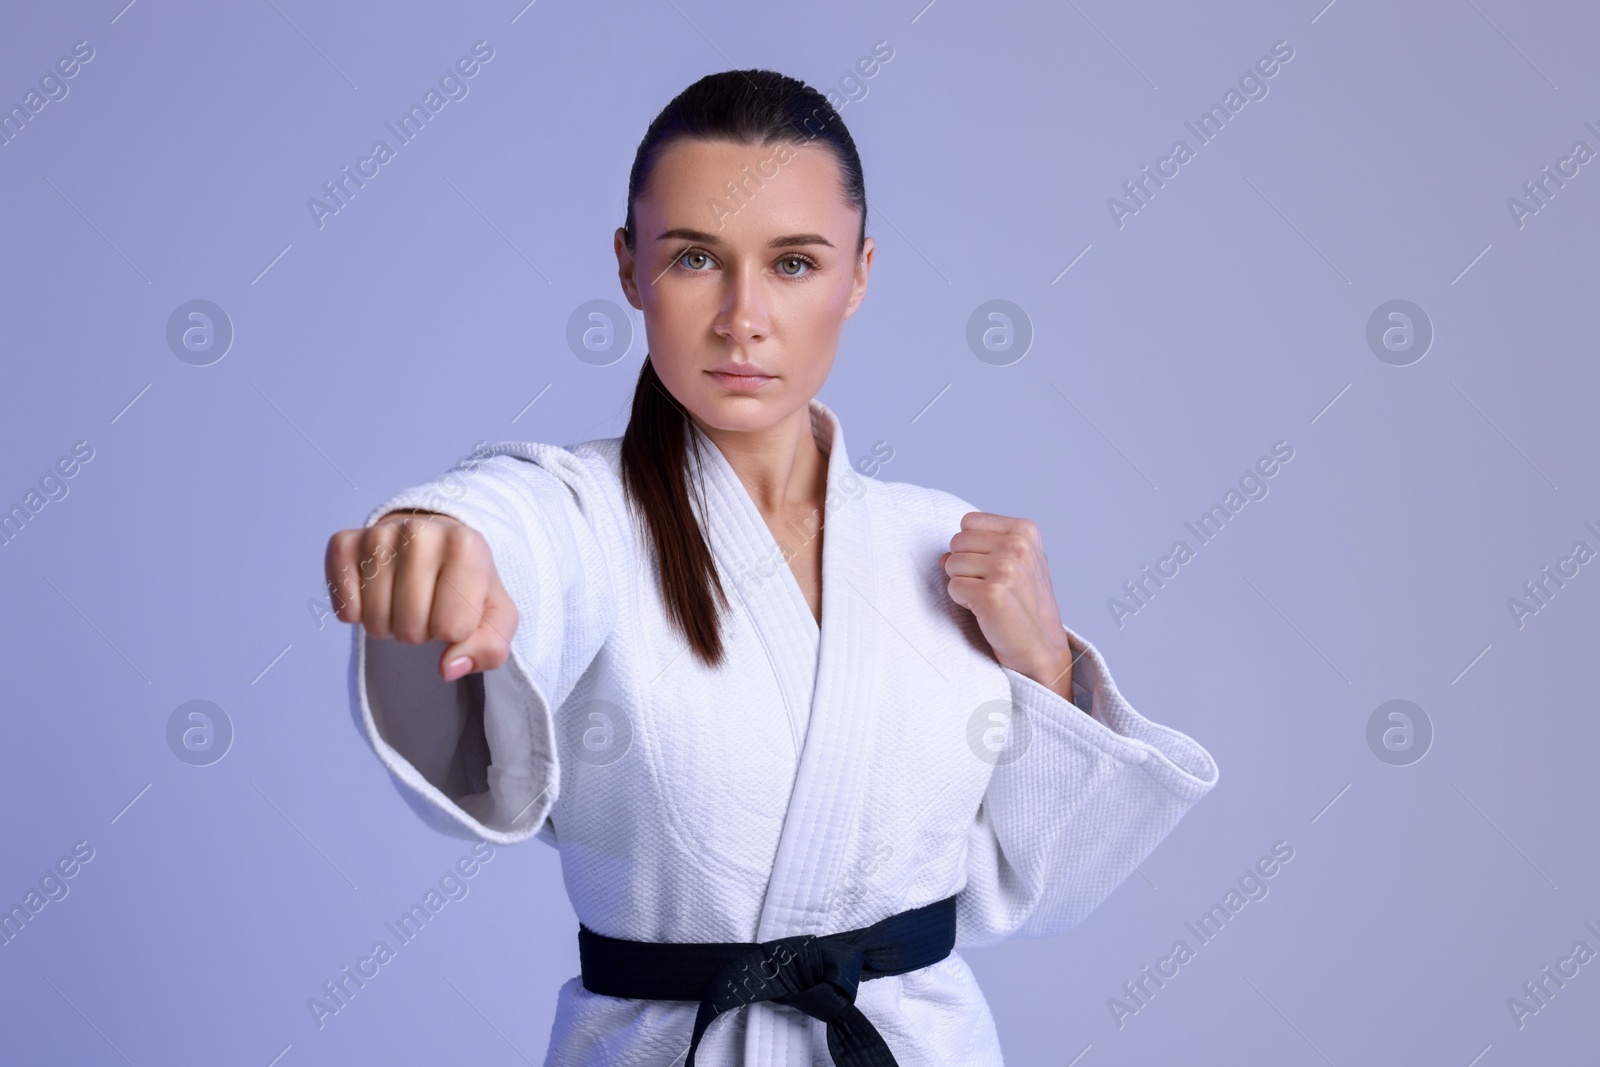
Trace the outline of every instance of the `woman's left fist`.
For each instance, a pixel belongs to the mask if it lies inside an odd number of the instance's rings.
[[[1060,619],[1039,528],[1029,520],[976,511],[963,515],[960,531],[951,538],[949,551],[941,555],[939,563],[949,577],[948,594],[953,601],[973,613],[998,662],[1072,700],[1072,664],[1081,650],[1075,649]]]

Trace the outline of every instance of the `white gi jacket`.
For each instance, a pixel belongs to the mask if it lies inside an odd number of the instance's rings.
[[[1074,671],[1075,704],[996,661],[970,612],[951,601],[938,559],[971,505],[944,491],[865,478],[852,469],[835,413],[812,400],[812,431],[828,458],[820,630],[772,534],[732,468],[710,440],[688,469],[706,493],[702,523],[731,606],[723,615],[724,665],[707,670],[667,621],[652,551],[624,510],[617,437],[566,447],[518,442],[495,444],[445,478],[394,495],[368,517],[412,506],[450,514],[482,534],[521,617],[504,667],[446,684],[437,675],[441,644],[407,645],[353,631],[351,691],[379,759],[422,799],[442,830],[507,846],[537,836],[559,849],[566,889],[579,920],[598,933],[634,940],[744,942],[846,931],[958,893],[958,948],[1066,932],[1102,903],[1219,778],[1212,756],[1189,736],[1141,717],[1118,691],[1093,645]],[[931,968],[861,982],[856,1001],[903,1067],[1000,1065],[998,1035],[983,995],[958,951]],[[681,1063],[698,1009],[690,1002],[631,1000],[590,994],[576,976],[561,987],[546,1067]],[[782,1004],[752,1003],[716,1019],[695,1054],[701,1066],[831,1067],[824,1024]]]

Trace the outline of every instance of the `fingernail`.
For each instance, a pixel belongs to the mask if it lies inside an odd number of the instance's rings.
[[[454,681],[471,672],[473,665],[472,658],[465,656],[461,656],[451,661],[446,665],[445,680]]]

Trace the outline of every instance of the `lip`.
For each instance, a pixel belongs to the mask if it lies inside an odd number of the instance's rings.
[[[739,392],[752,392],[760,389],[772,381],[776,380],[774,376],[765,373],[755,365],[746,363],[723,362],[715,367],[705,371],[724,387]]]
[[[744,376],[771,377],[762,367],[752,362],[740,362],[732,360],[725,360],[708,369],[710,372]]]

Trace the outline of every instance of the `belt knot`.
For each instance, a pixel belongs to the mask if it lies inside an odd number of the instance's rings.
[[[797,935],[756,943],[682,943],[635,941],[604,936],[580,925],[579,944],[583,984],[590,992],[613,997],[699,1001],[685,1067],[694,1067],[696,1049],[711,1023],[720,1015],[757,1002],[784,1004],[826,1024],[828,1049],[837,1067],[897,1067],[886,1041],[855,1003],[860,982],[909,972],[934,965],[951,954],[956,938],[956,896],[892,915],[860,929],[825,935]]]
[[[801,935],[770,940],[726,966],[712,983],[713,1016],[755,1001],[769,1001],[790,1005],[831,1025],[853,1007],[865,960],[865,949],[846,940],[844,935]]]

